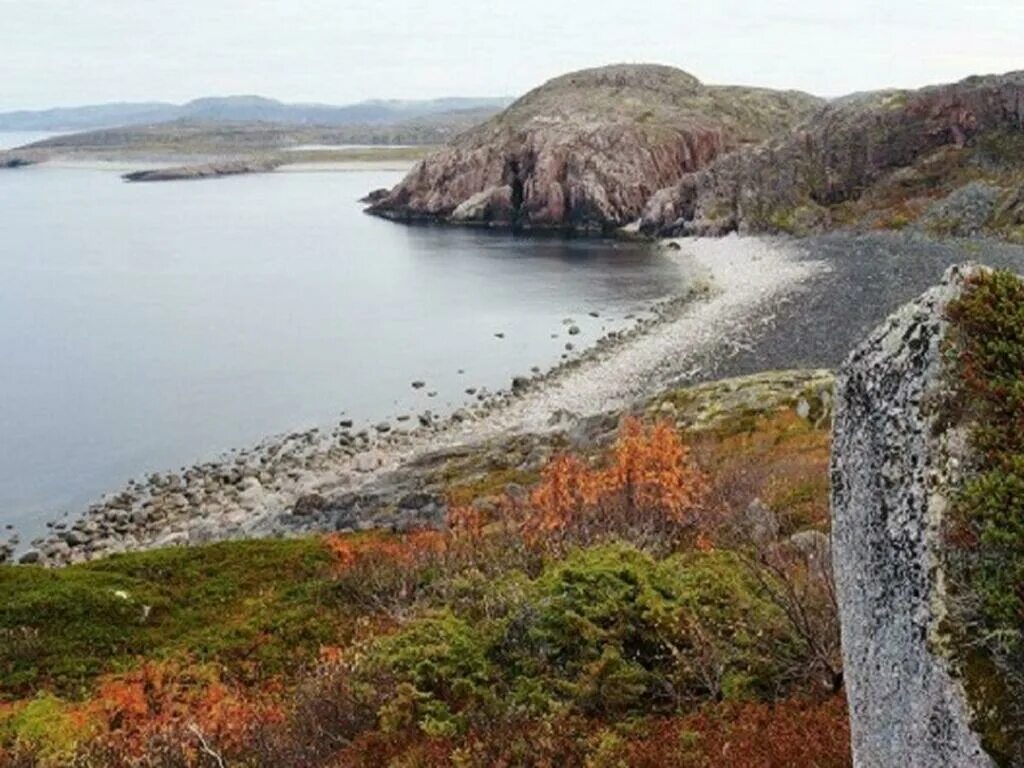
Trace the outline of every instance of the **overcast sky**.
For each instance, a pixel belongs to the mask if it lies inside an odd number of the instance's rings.
[[[890,86],[908,87],[953,80],[972,74],[1024,69],[1024,0],[631,0],[279,0],[0,0],[0,110],[125,100],[184,101],[198,96],[255,93],[290,101],[350,102],[368,98],[423,98],[454,95],[518,95],[550,77],[578,68],[617,62],[655,62],[678,66],[709,82],[796,88],[827,96]]]

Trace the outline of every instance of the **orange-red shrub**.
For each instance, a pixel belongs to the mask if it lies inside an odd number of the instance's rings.
[[[372,534],[360,536],[348,534],[332,534],[325,537],[325,543],[336,560],[337,572],[344,573],[362,567],[369,563],[383,561],[405,565],[413,565],[431,559],[444,552],[446,547],[446,539],[442,533],[430,530],[419,530],[400,536]]]
[[[184,765],[202,765],[204,760],[203,741],[220,755],[242,754],[247,749],[250,736],[258,725],[278,721],[282,718],[282,710],[266,696],[236,691],[221,681],[215,671],[205,667],[185,666],[170,662],[147,662],[134,671],[105,679],[87,706],[88,715],[99,723],[101,733],[90,746],[94,755],[101,755],[110,766],[138,764],[143,757],[152,755],[156,745],[163,745],[159,751],[171,749]]]
[[[669,423],[659,423],[647,429],[636,417],[624,420],[608,464],[592,467],[576,456],[562,455],[553,459],[543,472],[541,482],[530,495],[522,529],[526,541],[552,546],[562,543],[586,544],[611,535],[621,536],[641,545],[659,544],[672,545],[685,538],[696,539],[699,524],[709,522],[703,518],[702,502],[708,486],[706,477],[693,461],[677,430]]]
[[[397,536],[384,534],[350,535],[339,534],[325,537],[325,543],[336,559],[337,588],[347,603],[368,612],[393,614],[414,601],[430,569],[442,561],[449,547],[448,537],[439,531],[423,530]]]

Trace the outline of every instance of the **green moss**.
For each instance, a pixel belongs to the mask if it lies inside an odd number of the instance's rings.
[[[509,484],[515,484],[529,486],[535,483],[539,478],[539,472],[522,470],[515,467],[511,467],[488,472],[468,478],[462,477],[452,479],[448,487],[449,496],[457,503],[469,503],[476,499],[500,496]]]
[[[215,660],[227,665],[229,673],[248,678],[272,674],[306,659],[300,657],[334,635],[341,612],[326,602],[330,557],[318,540],[230,542],[198,548],[166,549],[111,557],[94,563],[50,570],[24,567],[0,567],[0,638],[0,697],[18,697],[46,685],[64,694],[83,694],[97,674],[129,667],[139,656],[156,657],[187,654],[199,660]]]
[[[936,216],[928,219],[925,229],[931,235],[938,238],[955,237],[961,230],[963,223],[961,219],[953,217]]]
[[[885,229],[896,231],[902,230],[909,226],[912,222],[909,216],[899,213],[895,213],[887,219],[882,222],[881,227]]]
[[[797,234],[796,227],[796,218],[795,211],[791,210],[777,210],[768,215],[768,222],[771,228],[779,232],[791,234]]]
[[[1024,166],[1024,131],[1002,130],[1004,131],[988,131],[983,133],[977,138],[974,150],[974,159],[986,165],[1017,170]]]
[[[779,232],[796,236],[805,236],[822,228],[827,218],[825,211],[822,207],[812,203],[806,203],[789,209],[775,210],[767,214],[767,223],[769,228]]]
[[[949,306],[951,328],[947,341],[952,379],[956,394],[952,420],[968,426],[974,461],[946,522],[949,545],[946,561],[954,609],[946,629],[956,662],[961,669],[985,746],[1002,764],[1015,765],[1024,757],[1024,688],[1018,671],[1024,667],[1024,433],[1019,427],[1024,421],[1024,283],[1010,272],[998,271],[974,276],[961,297]]]
[[[73,717],[59,698],[47,693],[41,693],[7,713],[0,714],[0,747],[33,754],[40,766],[57,766],[70,765],[78,744],[91,734],[89,726]]]
[[[881,102],[881,107],[885,109],[897,111],[905,108],[909,101],[909,93],[906,91],[896,91],[885,95]]]

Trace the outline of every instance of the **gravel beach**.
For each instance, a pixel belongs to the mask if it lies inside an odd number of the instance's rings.
[[[34,542],[27,559],[59,564],[132,549],[281,533],[278,521],[306,499],[352,492],[423,453],[485,440],[507,432],[540,432],[573,419],[619,408],[654,392],[671,379],[693,372],[690,360],[713,347],[742,337],[756,317],[767,315],[823,265],[799,258],[786,241],[731,238],[660,245],[681,265],[681,295],[655,308],[654,317],[639,319],[633,330],[611,334],[572,356],[555,370],[517,378],[505,392],[479,393],[451,414],[420,414],[416,420],[388,423],[369,429],[343,424],[332,430],[312,430],[266,439],[261,444],[179,472],[159,473],[105,497],[79,517],[51,523],[52,536]]]
[[[256,446],[177,473],[157,474],[105,498],[77,519],[55,522],[52,536],[34,543],[27,560],[59,565],[124,550],[252,536],[288,535],[322,526],[316,511],[341,498],[358,510],[361,492],[384,486],[400,467],[415,466],[434,456],[504,437],[563,429],[597,414],[620,410],[666,388],[775,369],[836,367],[860,338],[890,312],[934,283],[949,264],[969,260],[1024,271],[1024,248],[978,240],[937,242],[913,235],[831,235],[803,240],[734,237],[662,242],[688,277],[683,295],[659,308],[656,318],[640,321],[633,330],[609,335],[552,371],[517,378],[507,390],[473,397],[452,414],[425,414],[365,430],[344,422],[331,431],[312,430],[269,439]],[[404,520],[436,521],[442,517],[439,501],[414,492]],[[354,514],[353,527],[372,527],[377,524]],[[388,493],[405,490],[395,483]]]

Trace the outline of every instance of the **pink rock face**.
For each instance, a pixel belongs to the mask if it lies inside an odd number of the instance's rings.
[[[665,66],[615,66],[563,76],[528,94],[494,119],[457,137],[452,144],[421,161],[395,189],[369,207],[368,212],[400,221],[433,220],[530,229],[564,229],[585,232],[604,232],[638,219],[645,204],[655,191],[678,183],[685,174],[702,168],[722,153],[744,142],[762,138],[804,116],[818,104],[811,96],[752,90],[705,87],[686,73]]]

